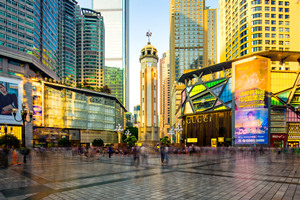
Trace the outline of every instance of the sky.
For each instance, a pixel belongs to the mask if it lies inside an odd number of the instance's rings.
[[[133,113],[133,106],[140,104],[140,65],[139,61],[140,51],[147,43],[146,31],[150,30],[152,32],[151,43],[158,51],[159,58],[161,58],[163,53],[169,49],[169,14],[170,0],[129,0],[129,64],[130,72],[129,70],[130,103],[130,107],[126,109]],[[80,7],[85,8],[92,8],[91,0],[77,0]],[[218,8],[218,0],[206,0],[206,6],[210,6],[212,8]]]

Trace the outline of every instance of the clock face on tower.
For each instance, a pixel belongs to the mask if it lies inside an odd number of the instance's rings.
[[[151,67],[152,63],[150,62],[145,63],[147,64],[147,67]]]

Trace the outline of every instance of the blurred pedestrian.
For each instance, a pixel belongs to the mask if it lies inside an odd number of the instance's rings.
[[[108,151],[109,155],[109,158],[111,158],[113,152],[112,147],[110,144],[109,149],[109,153]]]
[[[165,154],[165,149],[164,145],[162,145],[160,146],[161,160],[161,164],[164,164]]]

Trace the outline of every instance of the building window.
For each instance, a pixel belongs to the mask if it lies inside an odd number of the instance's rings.
[[[265,31],[270,31],[270,27],[265,27]]]
[[[265,40],[265,44],[270,44],[270,40]]]
[[[252,52],[262,51],[262,47],[253,47],[252,50]]]
[[[272,34],[271,36],[272,38],[276,38],[276,34]]]
[[[276,14],[271,14],[271,18],[276,18]]]

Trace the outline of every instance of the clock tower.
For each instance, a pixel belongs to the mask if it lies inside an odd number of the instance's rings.
[[[158,118],[158,78],[157,61],[158,63],[157,49],[151,45],[150,40],[149,40],[147,45],[141,50],[140,61],[141,65],[140,78],[140,110],[141,116],[140,120],[139,137],[139,142],[144,143],[156,143],[160,141],[159,135]],[[149,31],[146,35],[150,38],[151,34]]]

